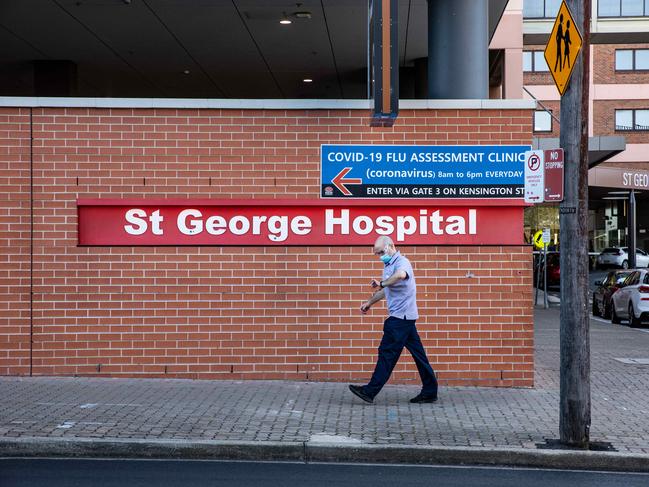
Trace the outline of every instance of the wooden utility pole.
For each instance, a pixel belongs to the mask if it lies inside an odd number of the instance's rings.
[[[564,199],[560,206],[560,257],[561,279],[560,337],[560,440],[563,444],[588,448],[591,419],[590,374],[588,247],[588,135],[590,32],[591,0],[566,0],[567,5],[574,17],[574,22],[584,36],[581,54],[576,60],[570,83],[561,99],[560,110],[560,144],[565,154],[565,188]]]

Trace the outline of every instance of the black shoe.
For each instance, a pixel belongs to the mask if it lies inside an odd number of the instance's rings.
[[[362,386],[350,385],[349,384],[349,388],[351,392],[364,401],[368,403],[373,403],[373,398],[366,394]]]
[[[420,393],[420,394],[410,400],[410,403],[433,403],[437,401],[438,399],[437,395],[433,396],[424,396],[424,395]]]

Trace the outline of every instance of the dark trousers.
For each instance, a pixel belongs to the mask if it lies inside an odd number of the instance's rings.
[[[422,383],[422,394],[426,396],[436,396],[438,388],[436,377],[427,357],[415,325],[415,320],[406,320],[390,316],[384,321],[383,336],[378,351],[378,358],[374,372],[370,381],[364,388],[365,393],[372,397],[376,396],[388,380],[399,358],[404,347],[410,352],[416,364]]]

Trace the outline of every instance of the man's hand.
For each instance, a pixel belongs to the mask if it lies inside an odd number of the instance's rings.
[[[366,302],[361,305],[360,309],[362,313],[363,314],[367,314],[371,307],[371,304],[368,303],[370,302]]]
[[[371,287],[374,288],[380,288],[380,281],[373,279],[371,282]]]

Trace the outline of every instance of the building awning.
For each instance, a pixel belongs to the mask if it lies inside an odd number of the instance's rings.
[[[626,140],[624,136],[596,136],[594,137],[589,137],[589,168],[593,168],[601,163],[622,152],[626,149]],[[560,138],[534,138],[532,144],[533,150],[542,149],[542,150],[560,148]]]

